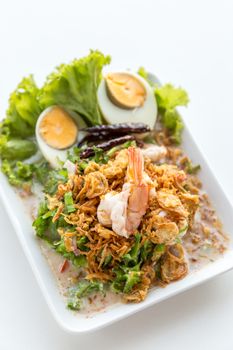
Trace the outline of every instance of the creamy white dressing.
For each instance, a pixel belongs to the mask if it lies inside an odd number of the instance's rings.
[[[83,268],[78,268],[73,265],[69,263],[68,267],[64,272],[60,272],[60,268],[64,261],[64,257],[51,248],[44,240],[39,240],[39,245],[43,254],[48,262],[49,265],[56,279],[57,284],[60,292],[66,303],[68,298],[67,292],[69,288],[74,286],[83,276]],[[79,313],[89,316],[91,316],[97,312],[102,311],[110,307],[113,307],[115,304],[120,303],[120,296],[108,290],[105,294],[95,293],[88,297],[82,299],[83,306]]]

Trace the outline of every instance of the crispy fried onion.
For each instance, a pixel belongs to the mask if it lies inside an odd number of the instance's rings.
[[[122,150],[111,157],[107,164],[98,164],[92,161],[87,165],[83,174],[79,173],[71,176],[66,184],[60,184],[56,193],[53,197],[47,196],[48,208],[56,211],[53,221],[58,220],[62,215],[66,223],[72,225],[72,232],[67,232],[62,228],[58,229],[59,234],[64,238],[64,242],[67,252],[75,252],[75,254],[85,254],[87,261],[87,279],[99,279],[103,281],[114,281],[113,269],[122,261],[122,257],[130,251],[135,242],[133,235],[128,238],[118,235],[110,228],[102,226],[97,220],[97,209],[102,196],[111,191],[120,192],[125,181],[127,167],[128,163],[127,150]],[[143,262],[140,268],[140,280],[129,293],[124,295],[125,302],[139,302],[145,298],[151,285],[157,280],[157,273],[155,277],[155,267],[160,266],[160,282],[168,283],[186,276],[188,269],[188,265],[186,261],[182,244],[177,244],[176,240],[180,234],[191,222],[199,203],[199,198],[196,190],[191,193],[187,189],[187,177],[183,170],[179,170],[176,166],[167,164],[159,165],[154,164],[147,158],[145,162],[145,172],[155,184],[156,190],[156,196],[151,196],[147,212],[142,218],[138,231],[141,235],[141,247],[147,239],[154,245],[163,244],[165,247],[164,251],[160,251],[155,257],[148,261]],[[75,211],[68,214],[64,209],[64,194],[71,190],[74,203]],[[75,243],[82,237],[86,237],[85,250],[80,250]],[[106,260],[109,256],[110,258],[106,267]]]
[[[87,174],[84,178],[84,186],[80,192],[79,193],[78,197],[82,198],[84,196],[90,199],[100,196],[107,192],[108,188],[108,183],[106,177],[99,171],[95,171]]]

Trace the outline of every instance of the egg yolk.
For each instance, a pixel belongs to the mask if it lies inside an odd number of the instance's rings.
[[[73,145],[77,139],[78,130],[77,126],[75,122],[72,118],[66,111],[59,107],[54,107],[49,111],[48,111],[42,119],[39,125],[39,132],[41,136],[48,145],[56,149],[65,149]]]
[[[146,92],[145,88],[141,82],[137,78],[130,74],[124,73],[109,73],[105,78],[108,96],[113,103],[118,106],[125,109],[131,109],[143,106],[144,102],[146,98]]]

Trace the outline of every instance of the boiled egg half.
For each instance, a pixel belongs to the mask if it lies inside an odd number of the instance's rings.
[[[99,106],[105,120],[111,124],[127,122],[144,122],[152,128],[154,128],[157,116],[157,105],[153,90],[146,80],[137,74],[126,71],[127,72],[115,72],[106,74],[100,83],[97,94]]]
[[[36,138],[41,152],[45,158],[50,164],[54,168],[58,167],[60,162],[58,161],[65,161],[67,157],[67,151],[71,149],[77,142],[80,136],[79,127],[84,127],[85,125],[79,117],[79,123],[77,123],[77,115],[72,112],[69,112],[59,106],[51,106],[42,112],[37,121],[36,128]]]

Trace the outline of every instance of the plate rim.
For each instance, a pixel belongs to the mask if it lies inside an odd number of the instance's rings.
[[[107,319],[103,322],[98,322],[90,326],[75,327],[67,324],[61,314],[59,313],[51,299],[51,294],[45,284],[42,271],[38,267],[36,261],[33,256],[29,246],[27,244],[27,240],[24,234],[22,225],[20,226],[16,216],[12,210],[9,202],[7,198],[7,192],[13,189],[6,179],[4,174],[1,173],[0,180],[0,196],[1,200],[22,247],[28,261],[32,269],[34,275],[39,285],[46,302],[53,316],[61,328],[67,332],[74,333],[84,333],[93,332],[128,317],[149,307],[176,295],[184,292],[201,284],[206,282],[215,277],[233,268],[233,248],[230,249],[214,262],[199,270],[192,273],[182,280],[174,282],[172,283],[177,285],[181,284],[181,287],[171,292],[166,293],[158,298],[147,299],[136,306],[138,307],[131,308],[109,319]],[[233,206],[221,183],[213,171],[202,149],[197,144],[188,126],[184,123],[184,129],[188,137],[199,154],[214,182],[216,183],[224,201],[233,216]],[[191,276],[191,283],[187,284],[182,287],[182,281],[189,281]],[[210,270],[209,274],[204,277],[200,277],[204,274],[204,271],[207,271]],[[3,186],[3,177],[5,178],[6,186]],[[52,277],[53,273],[48,265]],[[162,290],[168,290],[169,286]],[[72,316],[72,311],[68,311]],[[233,233],[233,226],[232,231],[229,235]],[[16,193],[14,195],[18,197]],[[197,277],[195,281],[195,276]],[[41,250],[40,253],[42,255]],[[62,299],[61,294],[60,297]]]

